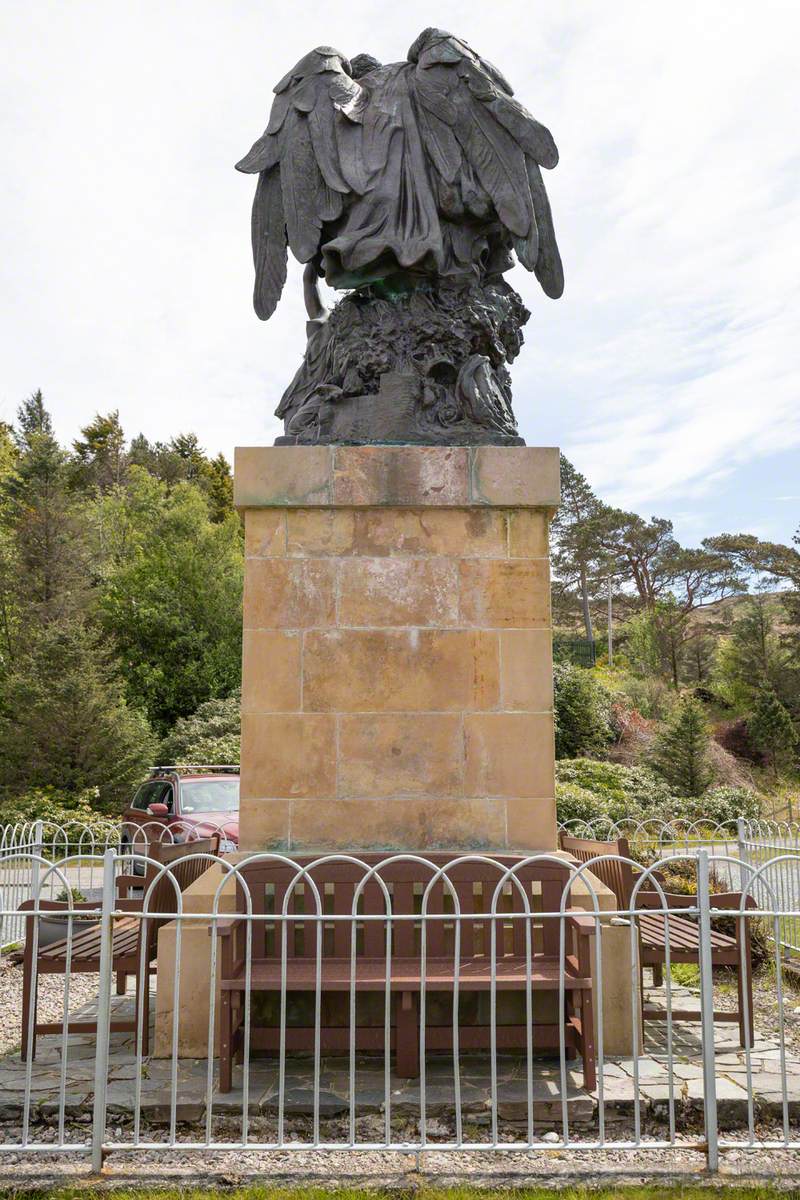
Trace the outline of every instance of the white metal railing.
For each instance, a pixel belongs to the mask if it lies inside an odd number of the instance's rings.
[[[774,886],[785,861],[800,867],[800,855],[782,853],[759,864],[706,849],[668,854],[639,870],[628,905],[621,906],[594,883],[597,872],[624,861],[612,853],[579,865],[546,853],[498,860],[489,855],[325,855],[299,862],[279,854],[256,853],[235,865],[225,861],[204,912],[185,912],[175,867],[154,869],[145,856],[108,849],[91,864],[102,887],[90,910],[62,909],[61,1014],[39,1045],[57,1049],[58,1083],[50,1100],[52,1126],[43,1125],[38,1106],[52,1055],[40,1067],[32,1046],[41,923],[54,917],[41,896],[68,890],[76,855],[54,863],[27,846],[6,856],[6,867],[33,860],[38,870],[26,946],[34,986],[28,1002],[9,1016],[26,1022],[28,1039],[16,1121],[6,1125],[0,1152],[83,1154],[97,1170],[107,1155],[144,1152],[436,1150],[543,1153],[556,1144],[586,1151],[696,1151],[714,1171],[724,1149],[800,1148],[791,1120],[800,1065],[783,1036],[786,1000],[780,956],[771,989],[776,1005],[770,1029],[756,1029],[777,1047],[771,1066],[772,1118],[766,1119],[756,1076],[763,1045],[750,1034],[751,997],[741,988],[740,1133],[733,1137],[717,1109],[718,1078],[724,1073],[728,1115],[733,1065],[718,1063],[711,930],[721,922],[767,921],[778,943],[782,921],[800,919],[797,902]],[[694,1052],[676,1032],[684,1018],[671,969],[679,955],[667,921],[659,1045],[645,1044],[639,1020],[642,904],[646,888],[663,914],[667,904],[656,873],[688,859],[697,870],[697,897],[679,913],[699,930],[697,1020],[691,1024]],[[68,1102],[72,1074],[87,1061],[67,1028],[72,968],[96,929],[99,960],[95,1034],[91,1132],[72,1119]],[[156,1058],[145,1055],[145,1006],[113,993],[119,969],[114,940],[125,921],[134,923],[139,948],[159,920],[157,1031]],[[225,939],[237,936],[241,988],[239,1060],[234,1067],[233,1092],[223,1092],[218,1052],[232,996],[221,986]],[[341,1050],[342,1110],[330,1119],[321,1100],[329,1048],[330,994],[334,975],[343,1000],[336,1044]],[[405,1084],[395,1069],[403,982],[415,992],[417,1083]],[[549,944],[555,956],[557,1034],[544,1061],[537,1039],[551,1018],[540,1003],[546,973],[539,955]],[[580,1018],[595,1030],[596,1088],[589,1093],[581,1062],[570,1055],[568,1032]],[[630,1044],[621,1059],[605,1050],[611,1013],[603,1006],[607,980],[616,984],[614,1007],[630,1012]],[[716,907],[709,880],[728,871],[740,876],[743,900],[732,909]],[[630,1064],[626,1117],[606,1120],[612,1077],[618,1092],[620,1063]],[[573,989],[577,900],[591,949],[582,959],[581,1009]],[[144,870],[139,909],[124,906],[117,896],[119,871]],[[522,1029],[509,1101],[502,1072],[508,1028]],[[296,990],[306,994],[305,1056],[298,1059]],[[357,987],[367,972],[375,985],[372,1014],[359,1010]],[[188,1054],[186,1021],[202,1010],[202,1043]],[[264,1024],[277,1058],[259,1060],[252,1045]],[[359,1031],[369,1015],[374,1062],[358,1046]],[[574,1117],[574,1100],[589,1097],[592,1108],[588,1124]],[[464,1002],[479,981],[487,1001],[471,1013]],[[124,1011],[136,1022],[126,1041],[113,1027]],[[150,963],[139,951],[138,985],[149,988]],[[689,1102],[700,1106],[703,1129],[686,1124]],[[747,977],[746,941],[737,942],[736,968]],[[291,1097],[299,1076],[307,1098],[299,1112]],[[474,1029],[488,1030],[485,1053],[476,1054]],[[545,879],[558,879],[558,895],[544,903]],[[271,894],[262,884],[271,873],[285,882]],[[150,1082],[158,1085],[157,1118],[148,1102]],[[199,985],[198,955],[204,955],[208,986]],[[703,1080],[680,1068],[690,1054]],[[188,854],[183,861],[212,865],[211,856]],[[329,880],[347,881],[346,904]],[[168,880],[173,900],[164,907],[161,881]],[[273,1007],[262,1010],[253,995],[266,994]],[[343,973],[328,975],[332,958],[344,964]],[[408,880],[419,880],[410,908]],[[453,975],[443,987],[443,958]],[[118,1076],[130,1081],[111,1096]],[[295,989],[299,963],[306,986]],[[432,1089],[436,1090],[436,1121],[431,1117]],[[658,1102],[651,1099],[656,1064]],[[256,1087],[269,1101],[259,1109]]]
[[[800,852],[800,826],[797,822],[761,820],[749,820],[741,818],[738,823],[739,858],[751,867],[760,868],[769,862],[769,883],[780,907],[784,912],[778,926],[776,940],[781,948],[781,955],[787,964],[800,968],[800,919],[792,912],[800,909],[800,871],[797,866],[797,857]]]
[[[678,819],[665,821],[654,819],[613,821],[609,818],[600,817],[587,821],[570,821],[559,824],[559,830],[576,837],[603,840],[627,839],[632,849],[652,853],[664,853],[682,851],[689,853],[703,848],[726,855],[738,853],[738,830],[736,822],[721,823],[706,819],[686,820]]]
[[[21,940],[24,921],[18,911],[22,903],[40,894],[43,899],[55,900],[69,889],[71,894],[90,900],[100,893],[102,874],[99,864],[106,849],[114,849],[121,855],[145,853],[149,843],[166,844],[196,839],[205,835],[194,822],[171,821],[169,825],[155,819],[142,822],[103,822],[89,825],[78,820],[62,823],[38,820],[0,826],[0,952]],[[47,873],[45,884],[40,882],[42,860],[50,863],[70,859],[66,882],[53,873]],[[204,818],[202,828],[226,836],[222,822]]]

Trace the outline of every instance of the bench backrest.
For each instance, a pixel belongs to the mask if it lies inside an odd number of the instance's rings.
[[[628,840],[624,838],[608,841],[593,839],[578,838],[562,833],[560,837],[561,849],[570,854],[577,860],[584,863],[603,855],[616,855],[626,859],[630,858],[630,850]],[[616,895],[618,909],[626,909],[630,907],[633,884],[633,869],[630,863],[609,859],[592,866],[592,873]]]
[[[243,880],[249,890],[253,913],[271,917],[285,910],[294,918],[284,923],[267,920],[252,922],[252,953],[256,959],[282,956],[282,924],[287,925],[286,957],[314,957],[317,937],[322,928],[322,952],[325,957],[350,958],[352,929],[356,930],[356,956],[379,958],[385,956],[386,922],[381,920],[331,921],[302,919],[318,912],[313,890],[308,882],[295,883],[298,868],[311,865],[310,876],[318,890],[323,915],[351,916],[355,891],[367,872],[357,864],[342,862],[317,863],[317,855],[294,858],[294,867],[268,860],[259,860],[243,868]],[[460,921],[460,957],[467,958],[491,953],[491,920],[487,919],[495,889],[509,867],[525,860],[518,856],[493,856],[491,863],[467,861],[447,868],[452,891],[442,878],[429,889],[426,914],[451,916],[455,911],[454,890],[461,913],[476,917]],[[455,853],[424,854],[431,867],[386,853],[358,855],[369,868],[378,864],[378,874],[390,895],[392,916],[421,916],[423,894],[438,868],[464,857]],[[519,868],[515,873],[532,911],[558,912],[570,869],[565,864],[534,862]],[[496,956],[526,954],[525,918],[507,916],[526,912],[521,888],[508,881],[497,901],[495,926]],[[422,938],[422,920],[396,920],[391,925],[393,957],[406,958],[419,956]],[[426,952],[429,957],[444,957],[454,954],[456,921],[433,920],[426,922]],[[364,884],[356,909],[357,915],[385,915],[388,905],[381,885],[373,877]],[[556,957],[559,952],[559,920],[542,921],[538,937],[532,940],[532,953]],[[247,912],[246,897],[241,882],[237,888],[237,910]]]
[[[181,893],[205,873],[210,865],[207,858],[194,858],[195,855],[218,855],[219,837],[213,837],[174,844],[151,844],[148,849],[148,862],[143,883],[143,895],[147,893],[148,887],[163,866],[167,865],[170,869],[157,882],[147,901],[147,916],[177,912],[178,902],[175,885],[170,878],[174,879]]]

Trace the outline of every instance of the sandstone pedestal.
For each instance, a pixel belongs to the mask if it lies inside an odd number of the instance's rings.
[[[300,853],[319,851],[473,849],[521,852],[556,849],[548,524],[559,498],[558,450],[522,447],[280,446],[236,450],[235,500],[245,519],[246,553],[244,620],[240,842],[242,851],[270,849]],[[204,1057],[207,1049],[211,942],[201,916],[183,930],[179,1054]],[[601,932],[606,1053],[629,1053],[633,1024],[629,932],[606,921]],[[159,932],[156,1055],[170,1053],[175,928],[171,923]],[[186,912],[209,913],[222,871],[213,867],[183,898]],[[601,912],[615,908],[613,894],[592,878]],[[229,911],[235,901],[233,880],[224,886],[218,911]],[[573,902],[592,910],[588,892],[579,882]]]
[[[560,499],[558,450],[524,447],[282,446],[236,450],[235,502],[244,515],[246,536],[240,845],[245,849],[278,848],[286,850],[441,849],[537,850],[556,847],[548,540],[548,522]]]

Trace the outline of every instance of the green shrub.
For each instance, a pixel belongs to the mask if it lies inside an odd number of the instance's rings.
[[[167,764],[238,764],[240,760],[240,694],[238,690],[225,699],[216,699],[205,702],[191,716],[179,719],[172,730],[162,742],[159,750],[160,762]]]
[[[588,792],[596,797],[599,810],[596,815],[605,816],[614,822],[640,820],[655,816],[668,819],[677,802],[666,783],[646,767],[627,767],[620,764],[583,758],[557,761],[556,774],[558,783]]]
[[[567,663],[560,663],[554,667],[554,706],[556,758],[571,758],[581,755],[602,755],[613,738],[610,719],[612,695],[590,671]]]
[[[595,793],[579,785],[566,782],[556,782],[556,796],[557,818],[560,823],[578,822],[583,821],[589,822],[597,820],[606,815],[602,799]]]
[[[96,788],[77,793],[65,792],[49,789],[31,790],[23,795],[0,798],[0,826],[20,824],[41,820],[46,823],[60,826],[76,822],[98,831],[106,829],[115,817],[97,809],[98,798]]]
[[[709,789],[696,801],[694,819],[701,819],[718,824],[733,824],[739,816],[754,819],[759,818],[761,807],[759,797],[751,788],[721,785]]]
[[[636,709],[644,718],[661,721],[666,718],[674,702],[674,690],[659,676],[643,676],[630,674],[625,676],[622,686],[623,695],[632,708]]]

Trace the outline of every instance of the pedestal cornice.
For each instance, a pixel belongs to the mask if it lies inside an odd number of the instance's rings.
[[[551,514],[559,504],[559,450],[553,447],[503,446],[454,447],[386,446],[294,446],[240,447],[235,450],[234,503],[241,510],[257,508],[328,507],[363,508],[374,507],[513,507],[546,509]]]

